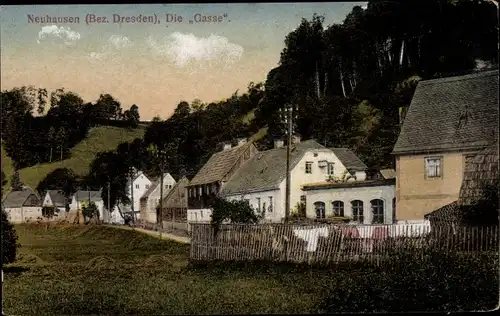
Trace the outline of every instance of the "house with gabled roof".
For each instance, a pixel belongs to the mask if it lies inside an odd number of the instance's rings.
[[[184,176],[180,179],[168,193],[163,201],[163,208],[161,212],[157,218],[158,221],[187,222],[187,207],[188,203],[186,191],[186,187],[190,184],[188,178]]]
[[[40,198],[36,192],[29,187],[25,187],[20,191],[12,191],[8,193],[2,202],[3,207],[7,214],[9,221],[13,223],[21,223],[29,221],[35,221],[42,218],[42,202]]]
[[[393,151],[396,159],[396,216],[398,221],[422,221],[425,214],[441,208],[453,203],[459,199],[463,183],[467,160],[475,156],[482,150],[498,140],[499,94],[498,69],[459,76],[422,81],[418,84]],[[449,207],[445,207],[442,212],[448,211]]]
[[[330,206],[326,212],[324,202],[322,212],[316,214],[314,206],[320,203],[314,195],[303,190],[308,184],[317,183],[326,183],[331,179],[343,179],[350,182],[358,180],[363,181],[366,177],[366,166],[351,150],[344,148],[327,148],[313,140],[300,141],[296,136],[295,140],[290,149],[290,173],[291,177],[290,198],[290,205],[292,213],[298,211],[300,203],[304,203],[308,211],[310,207],[313,212],[307,212],[307,216],[325,218],[325,213],[332,211]],[[233,175],[223,188],[221,194],[225,198],[229,200],[245,200],[258,212],[265,211],[265,220],[272,222],[281,222],[285,216],[286,186],[286,162],[287,148],[283,145],[283,141],[277,140],[273,149],[259,152]],[[324,192],[328,196],[329,190]]]
[[[152,182],[144,172],[134,169],[134,175],[131,186],[130,180],[126,182],[127,195],[133,202],[135,216],[137,220],[140,220],[140,199],[144,194],[151,186]],[[119,207],[123,215],[132,218],[132,209],[131,205],[126,205],[120,204],[116,206],[113,210],[110,215],[110,223],[121,224],[125,222],[117,207]]]
[[[210,221],[211,215],[211,211],[208,205],[211,196],[219,194],[223,186],[240,167],[254,156],[258,151],[253,143],[244,139],[240,139],[234,148],[229,144],[224,144],[223,150],[213,154],[210,158],[190,182],[187,187],[188,201],[188,210],[187,215],[188,221],[195,222],[206,221]]]
[[[106,222],[109,222],[109,216],[108,212],[105,212],[104,207],[104,202],[102,198],[102,192],[100,191],[78,190],[73,196],[70,205],[70,210],[82,210],[82,208],[86,206],[91,202],[92,202],[96,205],[99,212],[99,220]]]
[[[59,211],[58,216],[62,216],[65,214],[66,210],[66,199],[63,193],[59,190],[47,190],[44,197],[43,201],[42,206],[55,206]]]
[[[158,207],[160,201],[161,187],[160,188],[161,180],[159,176],[158,178],[154,180],[147,191],[143,195],[140,200],[140,216],[141,220],[146,222],[153,223],[157,223],[157,212],[156,208]],[[176,185],[176,181],[169,173],[165,173],[163,179],[163,198],[167,195],[170,190]]]

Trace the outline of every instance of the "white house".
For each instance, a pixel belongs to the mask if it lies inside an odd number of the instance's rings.
[[[136,219],[140,219],[140,199],[148,189],[149,190],[152,184],[151,180],[141,171],[136,171],[132,183],[132,188],[129,180],[126,185],[128,190],[128,196],[133,202],[134,211]],[[117,223],[123,223],[123,220],[116,207],[111,216],[112,222]],[[131,216],[132,209],[131,205],[120,205],[120,208],[123,214],[130,214]]]
[[[213,154],[203,167],[197,173],[186,187],[187,197],[187,222],[208,222],[211,218],[211,210],[208,205],[210,197],[219,194],[224,185],[233,175],[238,169],[258,153],[256,146],[252,142],[240,138],[234,146],[228,143],[224,144],[223,149]]]
[[[327,182],[307,184],[302,187],[305,193],[306,209],[306,216],[309,218],[327,218],[330,216],[339,216],[351,218],[353,223],[366,224],[392,224],[394,217],[395,191],[395,179],[377,179],[373,180],[368,180],[341,182]]]
[[[38,219],[42,218],[42,205],[41,200],[38,196],[31,188],[25,188],[21,191],[12,191],[6,196],[2,202],[5,211],[6,211],[9,221],[13,223],[22,223],[28,221],[35,221]]]
[[[140,216],[141,220],[152,223],[157,223],[157,213],[156,208],[159,204],[160,200],[161,186],[160,188],[161,179],[156,179],[150,186],[148,190],[144,193],[140,200]],[[163,198],[165,198],[170,190],[175,186],[176,182],[174,178],[169,173],[165,173],[163,177]]]
[[[59,211],[60,212],[56,215],[60,218],[64,218],[65,212],[66,214],[66,209],[65,205],[66,203],[66,199],[62,193],[58,190],[47,190],[47,191],[43,200],[42,205],[43,206],[55,206]]]
[[[246,200],[258,211],[265,210],[265,219],[272,222],[281,222],[285,215],[286,167],[286,155],[287,150],[282,141],[275,141],[275,148],[258,153],[235,173],[224,186],[221,193],[228,200],[242,199]],[[291,180],[290,195],[290,209],[298,209],[299,203],[306,201],[302,186],[309,183],[324,182],[331,178],[342,178],[347,172],[346,163],[337,156],[332,149],[327,148],[312,140],[302,142],[297,138],[291,148],[290,167]],[[352,171],[357,178],[362,179],[365,173],[357,169]],[[361,169],[367,168],[362,164]],[[342,153],[346,150],[339,149]]]
[[[70,206],[70,210],[80,210],[90,202],[94,202],[98,208],[99,214],[99,219],[105,222],[109,222],[110,218],[108,212],[105,212],[104,207],[104,202],[101,196],[101,191],[89,191],[79,190],[73,195],[72,200]]]

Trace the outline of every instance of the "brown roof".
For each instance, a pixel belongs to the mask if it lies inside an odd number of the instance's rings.
[[[453,202],[441,207],[434,211],[425,215],[424,218],[432,222],[437,223],[447,223],[458,222],[460,219],[460,214],[457,201]]]
[[[414,94],[399,136],[393,150],[393,154],[407,154],[437,151],[454,151],[458,150],[479,149],[498,137],[499,93],[498,70],[492,70],[466,75],[428,80],[419,82]]]
[[[163,202],[164,208],[185,208],[187,205],[187,198],[185,190],[190,181],[185,177],[184,177],[177,182],[164,199]]]
[[[484,186],[498,185],[499,178],[499,157],[498,146],[495,144],[484,149],[475,155],[466,157],[466,162],[464,176],[461,187],[458,203],[461,205],[470,205],[482,197]]]
[[[376,180],[355,181],[347,182],[340,182],[336,183],[334,182],[323,182],[306,184],[302,186],[302,189],[306,191],[312,190],[331,189],[341,188],[354,187],[369,187],[374,186],[395,185],[395,179],[378,179]]]
[[[253,145],[253,142],[247,142],[247,143],[234,147],[230,149],[221,151],[213,154],[207,162],[199,171],[191,181],[188,186],[206,184],[222,181],[223,179],[237,162],[239,158],[243,155],[246,149]]]

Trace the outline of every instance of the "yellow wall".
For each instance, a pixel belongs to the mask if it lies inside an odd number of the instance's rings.
[[[463,177],[465,162],[465,153],[444,153],[440,154],[401,156],[396,156],[396,220],[422,220],[424,215],[437,209],[458,199],[460,189]],[[426,178],[425,173],[425,158],[437,156],[442,157],[442,177],[438,178]]]

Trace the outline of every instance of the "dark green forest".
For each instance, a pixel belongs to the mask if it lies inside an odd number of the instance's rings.
[[[247,91],[234,94],[224,101],[208,103],[198,100],[191,102],[181,101],[170,118],[163,121],[157,118],[147,126],[144,138],[120,145],[116,151],[101,153],[92,164],[89,176],[77,180],[70,170],[56,170],[60,176],[48,175],[39,191],[55,186],[59,177],[64,178],[69,187],[87,186],[97,189],[110,187],[112,205],[120,201],[126,202],[126,181],[133,167],[143,170],[148,174],[160,175],[160,163],[176,178],[185,175],[191,178],[218,148],[221,143],[253,135],[267,127],[267,134],[256,142],[261,150],[271,147],[274,139],[282,136],[284,131],[278,111],[286,104],[294,104],[298,109],[296,131],[305,139],[314,139],[328,147],[348,147],[354,150],[367,165],[380,168],[393,167],[392,149],[400,130],[400,110],[409,106],[417,81],[467,73],[498,66],[498,7],[487,1],[369,1],[366,9],[354,7],[341,24],[325,25],[322,13],[303,19],[297,28],[286,36],[278,65],[270,70],[264,83],[249,83]],[[124,112],[118,100],[108,94],[102,95],[96,103],[85,103],[76,93],[57,90],[49,95],[46,90],[23,87],[2,92],[2,140],[6,150],[18,169],[53,160],[69,154],[69,149],[85,138],[90,128],[99,125],[111,125],[135,128],[139,122],[139,107],[134,105]],[[103,190],[103,198],[107,199],[107,190]]]

